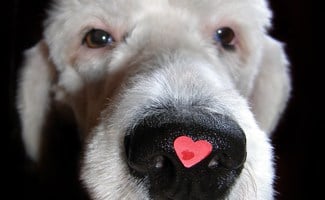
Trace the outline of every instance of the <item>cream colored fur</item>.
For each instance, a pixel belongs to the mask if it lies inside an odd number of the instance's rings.
[[[85,155],[80,176],[91,195],[95,200],[128,199],[150,199],[144,182],[135,179],[129,174],[124,156],[123,140],[126,129],[136,120],[150,114],[146,109],[152,105],[163,105],[166,101],[173,102],[176,108],[191,105],[192,102],[199,102],[197,106],[204,110],[230,116],[240,125],[246,134],[247,142],[247,158],[242,172],[229,194],[228,200],[249,199],[267,200],[274,198],[273,183],[274,179],[273,152],[269,136],[274,129],[286,105],[290,90],[290,79],[288,73],[288,65],[282,44],[268,36],[267,31],[271,24],[271,13],[265,0],[104,0],[57,0],[51,10],[45,23],[44,40],[31,49],[27,51],[25,65],[22,69],[17,103],[21,118],[24,144],[28,155],[36,161],[39,159],[41,135],[50,101],[66,105],[72,109],[84,139]],[[117,44],[112,48],[90,49],[81,43],[86,32],[93,28],[99,28],[111,33]],[[236,32],[237,42],[236,51],[227,51],[215,42],[212,36],[216,29],[225,26],[231,27]]]

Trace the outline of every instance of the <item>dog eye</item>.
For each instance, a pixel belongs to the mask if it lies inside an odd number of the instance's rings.
[[[217,31],[215,33],[214,39],[219,43],[226,49],[232,49],[234,48],[234,44],[235,34],[233,30],[231,28],[227,27],[222,27],[224,28],[217,29]]]
[[[108,33],[102,30],[98,29],[91,29],[86,35],[84,39],[83,43],[87,43],[85,44],[90,48],[100,48],[104,47],[108,45],[112,45],[114,41],[113,37]]]

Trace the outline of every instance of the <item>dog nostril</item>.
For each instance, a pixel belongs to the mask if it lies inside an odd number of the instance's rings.
[[[146,162],[138,163],[133,161],[129,161],[129,163],[128,163],[131,169],[136,173],[140,175],[141,174],[143,175],[149,173],[159,173],[166,168],[167,168],[167,162],[165,157],[163,156],[155,156],[157,157],[148,158]],[[131,159],[133,159],[132,157]]]
[[[218,154],[212,158],[208,165],[208,166],[210,169],[214,169],[220,167],[224,167],[228,169],[237,169],[241,167],[246,159],[246,153],[241,157],[237,158],[233,158],[233,157],[225,153],[220,153]]]
[[[217,168],[219,165],[219,158],[220,157],[216,156],[209,162],[208,167],[211,169]]]
[[[241,167],[242,167],[243,164],[246,159],[246,153],[244,153],[244,155],[242,157],[238,158],[237,159],[230,156],[226,154],[221,154],[220,161],[221,164],[225,167],[229,169],[237,169]]]
[[[154,168],[158,170],[163,168],[164,167],[164,163],[165,159],[163,156],[157,156],[156,158],[155,156],[154,163]]]

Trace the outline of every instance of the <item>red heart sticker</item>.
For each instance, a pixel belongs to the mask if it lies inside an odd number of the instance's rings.
[[[189,168],[193,166],[201,161],[209,155],[212,151],[212,144],[205,140],[194,141],[189,137],[185,136],[181,136],[177,138],[176,138],[174,142],[174,146],[176,153],[178,157],[182,163],[186,168]]]

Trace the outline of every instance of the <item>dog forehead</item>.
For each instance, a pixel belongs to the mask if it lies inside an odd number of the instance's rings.
[[[194,9],[198,12],[202,9],[205,13],[211,10],[215,11],[222,8],[225,5],[251,5],[256,8],[263,8],[267,7],[266,0],[53,0],[57,3],[63,5],[63,7],[70,8],[77,6],[83,6],[88,5],[97,6],[111,10],[117,9],[120,11],[130,12],[134,10],[150,8],[159,8],[164,9],[169,7],[169,6],[182,8],[183,9],[188,9],[192,10]]]
[[[55,21],[62,21],[58,23],[66,23],[63,21],[71,21],[73,18],[74,24],[79,20],[87,22],[86,18],[97,18],[112,25],[117,24],[130,24],[143,16],[154,15],[158,16],[161,15],[159,22],[166,16],[170,15],[172,19],[168,20],[175,20],[185,16],[190,20],[196,20],[215,23],[219,19],[226,18],[239,19],[244,23],[250,21],[258,27],[269,27],[270,23],[271,13],[265,0],[117,0],[56,0],[56,6],[54,6],[47,22],[50,24]],[[237,9],[237,12],[232,12]]]
[[[144,4],[148,5],[153,4],[172,4],[187,5],[191,6],[191,4],[194,5],[199,5],[203,4],[208,5],[214,5],[219,4],[225,2],[236,3],[243,2],[253,4],[260,4],[260,3],[264,4],[266,0],[55,0],[58,2],[75,3],[79,4],[80,3],[95,3],[93,2],[102,3],[116,3],[124,6],[132,4],[134,5],[139,4]]]

